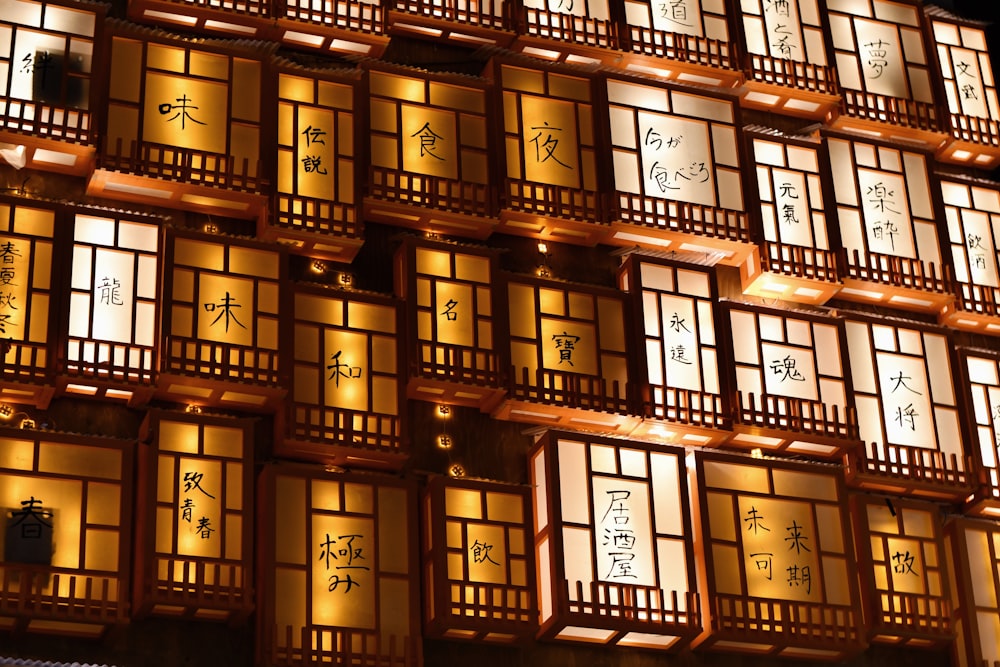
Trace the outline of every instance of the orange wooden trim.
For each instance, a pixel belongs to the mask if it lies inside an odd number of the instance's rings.
[[[842,94],[843,104],[842,109],[845,114],[856,117],[893,125],[908,127],[926,131],[940,132],[940,120],[934,104],[849,89],[843,89]]]
[[[120,573],[109,573],[85,570],[10,563],[0,564],[0,615],[11,615],[64,621],[110,625],[127,623],[127,584]],[[59,592],[64,580],[69,581],[66,595]],[[43,591],[49,585],[50,592]],[[122,566],[127,572],[127,564]]]
[[[551,40],[566,42],[605,49],[617,49],[619,44],[618,29],[617,23],[594,18],[530,7],[521,5],[517,7],[518,15],[516,31],[522,36],[543,38],[543,42],[536,42],[546,50],[559,49],[559,44],[552,44]],[[518,39],[513,48],[517,50],[522,41]]]
[[[563,579],[561,588],[557,589],[559,607],[570,616],[587,623],[592,623],[599,618],[601,627],[669,635],[679,634],[689,638],[701,630],[700,603],[696,592],[665,591],[655,587],[611,583],[600,581],[590,582],[586,595],[581,581],[573,583]],[[681,609],[679,603],[682,598],[685,603],[685,610]],[[564,619],[568,625],[577,622],[571,619]]]
[[[623,44],[623,49],[641,55],[667,59],[678,63],[659,63],[660,68],[671,68],[680,63],[682,72],[694,73],[708,67],[707,75],[723,76],[726,82],[719,87],[737,87],[742,77],[735,71],[734,56],[731,42],[698,36],[664,31],[638,25],[628,24],[627,29],[627,43]],[[690,65],[701,66],[692,69]],[[654,62],[649,62],[650,66],[655,66]],[[681,80],[686,77],[678,76]],[[731,70],[726,72],[718,70]]]
[[[802,99],[832,98],[839,102],[839,88],[836,72],[833,67],[804,62],[776,58],[766,55],[748,53],[745,57],[744,63],[753,80],[757,82],[799,89],[807,95]]]
[[[724,406],[722,395],[704,392],[650,384],[644,393],[651,394],[644,398],[642,413],[645,419],[660,420],[675,425],[687,425],[713,429],[731,430],[732,420]],[[663,395],[663,400],[658,402],[653,400],[651,396],[658,389]]]
[[[490,2],[467,4],[449,0],[442,5],[424,0],[396,0],[390,2],[386,16],[387,29],[390,34],[411,35],[458,43],[466,46],[493,45],[508,49],[515,37],[505,10],[495,14],[482,10],[483,5],[490,6]]]
[[[835,651],[860,652],[866,646],[861,631],[861,618],[857,610],[850,606],[765,599],[747,596],[716,593],[711,598],[713,632],[726,639],[735,638],[755,643],[768,642],[783,648],[791,643],[811,648]]]
[[[421,667],[422,660],[417,637],[390,636],[388,650],[380,649],[381,639],[376,632],[315,626],[308,626],[300,629],[299,648],[294,645],[294,629],[290,626],[281,627],[271,627],[272,649],[269,653],[270,660],[279,667],[298,667],[323,664],[339,667]]]
[[[880,457],[878,443],[873,443],[868,447],[859,447],[846,457],[846,473],[848,484],[864,488],[881,490],[903,495],[911,495],[953,501],[964,500],[973,489],[975,483],[973,462],[970,457],[959,458],[936,450],[917,447],[888,444],[884,446],[888,456]]]
[[[849,406],[843,409],[836,405],[830,406],[832,414],[828,415],[827,406],[819,401],[766,394],[758,395],[751,393],[746,395],[737,391],[737,409],[735,413],[734,428],[749,427],[792,438],[814,440],[821,443],[836,444],[838,448],[837,456],[843,453],[843,449],[852,449],[861,443],[855,407]]]

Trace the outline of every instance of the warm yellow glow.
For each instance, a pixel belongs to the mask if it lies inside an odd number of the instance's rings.
[[[751,451],[751,457],[757,459],[763,459],[764,457],[763,452],[761,448],[753,448]]]
[[[474,522],[467,522],[464,528],[467,551],[464,555],[468,569],[468,581],[497,584],[507,584],[506,568],[508,560],[508,549],[504,526]]]
[[[60,568],[97,570],[116,575],[119,567],[119,526],[121,502],[121,451],[78,444],[68,445],[43,441],[12,441],[8,439],[3,442],[4,450],[17,450],[20,443],[39,453],[36,461],[26,449],[27,458],[17,455],[0,458],[0,462],[5,466],[12,464],[27,471],[0,470],[0,508],[9,511],[22,509],[22,503],[34,498],[44,510],[51,513],[52,539],[51,565]],[[74,576],[61,577],[58,595],[70,596],[70,586],[75,586],[75,595],[82,595],[82,582]],[[38,580],[42,593],[53,593],[54,578],[45,577]]]
[[[375,572],[378,566],[374,522],[369,518],[339,516],[313,513],[311,518],[314,543],[308,547],[307,558],[312,564],[312,621],[317,625],[367,629],[376,629],[376,611],[375,604],[377,589]]]
[[[296,194],[317,199],[330,199],[335,190],[339,164],[334,150],[337,144],[338,129],[333,111],[304,105],[298,105],[296,115],[298,135],[294,138],[295,154]]]
[[[16,237],[0,236],[0,248],[3,248],[1,263],[6,274],[16,278],[4,285],[5,299],[0,308],[0,314],[4,319],[4,338],[19,341],[29,339],[26,316],[34,310],[28,307],[33,302],[29,297],[29,276],[33,266],[32,246],[29,240]],[[43,268],[39,264],[40,258],[35,258],[33,269],[37,272]],[[32,322],[33,328],[38,326],[38,322]]]
[[[202,273],[200,277],[199,292],[200,302],[195,305],[197,321],[197,334],[198,339],[237,345],[249,346],[253,344],[256,319],[255,281],[247,278],[240,278],[230,275]]]
[[[445,404],[441,404],[437,406],[436,414],[439,418],[446,419],[450,417],[451,413],[451,407]]]
[[[597,344],[594,325],[561,319],[541,318],[541,337],[539,341],[542,351],[542,361],[545,368],[555,371],[593,375],[597,375]],[[526,316],[522,312],[520,316]]]
[[[438,279],[434,284],[434,295],[438,306],[435,312],[436,336],[438,341],[445,344],[472,347],[475,341],[477,319],[474,311],[475,303],[473,296],[473,286],[466,284]]]
[[[403,169],[408,172],[450,179],[458,178],[459,148],[456,130],[456,116],[454,112],[403,103],[400,107],[401,118],[400,135]]]
[[[548,98],[525,95],[521,97],[522,125],[520,129],[525,179],[532,181],[572,188],[580,188],[579,142],[575,108],[572,103]]]
[[[817,534],[813,519],[813,510],[810,503],[767,498],[738,496],[739,516],[753,519],[750,523],[741,525],[743,563],[749,594],[755,597],[804,601],[821,601],[823,596],[822,567],[820,562]],[[789,572],[797,575],[789,582]]]
[[[42,507],[53,513],[53,524],[52,540],[53,546],[52,565],[56,567],[81,568],[80,547],[85,535],[83,524],[84,515],[81,495],[85,483],[81,480],[62,480],[13,475],[0,473],[0,506],[7,510],[21,507],[21,502],[33,497],[41,501]]]
[[[451,477],[458,478],[464,477],[466,475],[466,471],[464,467],[461,463],[455,463],[450,465],[448,469],[448,473]]]
[[[176,530],[177,538],[177,553],[181,555],[217,558],[223,555],[220,529],[223,516],[223,467],[220,461],[200,458],[180,457],[177,484]]]
[[[228,132],[228,84],[221,83],[175,75],[166,75],[149,71],[146,75],[146,85],[143,118],[144,124],[144,140],[162,145],[166,148],[177,147],[220,154],[226,153]]]
[[[451,436],[447,434],[440,434],[437,439],[437,446],[442,449],[450,449],[453,445],[453,440]]]
[[[326,405],[360,411],[369,410],[369,386],[371,379],[371,372],[368,348],[370,336],[365,333],[335,329],[327,329],[324,333],[324,348],[326,355],[324,377],[324,393]]]
[[[205,424],[201,426],[190,418],[156,420],[156,501],[155,547],[159,557],[188,556],[192,557],[240,559],[244,556],[242,547],[244,499],[243,477],[245,448],[243,429],[234,426]],[[172,577],[177,581],[185,579],[182,569],[171,574],[163,568],[159,576],[165,579]],[[201,409],[191,404],[186,414],[197,415]]]
[[[318,274],[322,274],[326,272],[327,268],[326,263],[319,260],[314,260],[310,266],[310,270],[314,273]]]

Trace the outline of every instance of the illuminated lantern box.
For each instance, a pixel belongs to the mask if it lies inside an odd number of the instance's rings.
[[[835,120],[834,125],[890,140],[896,139],[924,144],[930,150],[937,148],[946,139],[936,106],[931,63],[924,40],[922,11],[919,0],[826,0],[827,43],[831,45],[843,100],[842,109],[844,113]]]
[[[386,16],[387,30],[392,34],[444,41],[460,46],[492,46],[509,47],[515,36],[511,23],[509,2],[505,0],[392,0],[386,4]]]
[[[355,118],[358,105],[356,97],[361,75],[347,72],[323,73],[285,66],[277,71],[277,178],[272,212],[258,221],[258,237],[288,245],[298,252],[316,258],[349,263],[363,244],[358,172],[364,169],[357,157],[360,132]]]
[[[152,23],[188,30],[213,33],[236,39],[254,39],[282,42],[288,47],[311,49],[343,56],[368,56],[374,58],[381,56],[388,43],[383,26],[383,11],[379,2],[368,0],[333,0],[328,2],[260,0],[243,0],[234,3],[223,0],[129,0],[129,17],[140,23]]]
[[[531,545],[529,492],[527,488],[480,480],[437,477],[430,481],[422,499],[423,525],[422,565],[425,578],[425,636],[502,643],[522,643],[532,638],[537,627],[538,615],[534,586],[534,556]]]
[[[422,663],[418,638],[420,588],[418,579],[415,492],[413,485],[393,477],[328,473],[318,466],[269,464],[260,475],[258,496],[260,529],[259,562],[258,646],[260,663],[280,666],[329,665],[340,667],[416,667]]]
[[[617,7],[609,0],[509,0],[505,10],[511,13],[513,26],[517,36],[510,49],[538,59],[575,65],[597,66],[618,64],[622,54],[617,50],[619,45],[618,24],[613,15]]]
[[[937,62],[944,84],[948,110],[948,127],[952,139],[938,152],[939,159],[984,169],[995,169],[1000,163],[1000,110],[984,24],[961,20],[938,7],[928,6],[925,11],[929,20],[933,42],[937,52]]]
[[[492,100],[485,80],[455,75],[441,75],[383,65],[370,65],[367,72],[370,112],[368,116],[371,160],[365,204],[366,219],[433,233],[444,233],[483,239],[490,235],[497,223],[498,193],[494,185],[489,156],[494,132],[487,114]]]
[[[849,454],[847,461],[848,482],[855,486],[886,491],[898,495],[915,494],[935,499],[963,501],[973,488],[974,478],[971,460],[963,449],[964,430],[961,425],[953,372],[952,345],[948,332],[940,328],[902,320],[869,317],[854,313],[844,313],[852,380],[860,434],[864,446]]]
[[[625,306],[621,293],[615,290],[520,276],[508,275],[504,280],[509,310],[509,393],[493,414],[494,418],[626,435],[636,427],[640,420],[629,376],[627,347],[632,340],[625,317]]]
[[[294,284],[292,303],[293,347],[288,361],[292,374],[290,399],[278,415],[279,443],[275,446],[278,455],[354,467],[401,467],[408,454],[408,444],[405,440],[405,373],[402,349],[403,326],[401,305],[398,301],[384,296],[316,285]]]
[[[762,236],[758,252],[751,255],[740,267],[743,293],[759,297],[821,305],[834,296],[842,287],[837,271],[836,253],[831,241],[827,212],[829,185],[825,168],[828,162],[822,142],[815,138],[786,136],[772,130],[756,127],[743,129],[756,170],[756,192],[759,206],[753,206],[751,210],[759,210]]]
[[[951,176],[939,175],[940,190],[943,203],[955,281],[956,300],[941,311],[938,321],[951,327],[994,335],[1000,333],[1000,260],[996,240],[1000,231],[1000,184]]]
[[[677,82],[726,88],[738,87],[742,81],[732,43],[734,39],[730,29],[726,6],[721,0],[670,0],[664,3],[653,0],[624,0],[624,20],[622,24],[622,47],[621,61],[616,66],[640,74]]]
[[[287,287],[287,256],[281,247],[253,241],[168,228],[166,264],[171,269],[165,275],[162,363],[156,392],[161,398],[199,405],[215,405],[257,410],[274,409],[287,392],[287,373],[281,368],[279,350],[279,326],[283,294]]]
[[[504,151],[500,151],[504,164],[499,231],[584,245],[596,245],[606,233],[599,191],[594,101],[594,81],[576,69],[565,69],[552,66],[543,68],[529,60],[510,60],[506,62],[495,59],[490,70],[502,110]]]
[[[1000,356],[997,352],[970,348],[958,348],[962,373],[959,386],[968,387],[966,401],[968,406],[966,419],[971,430],[970,452],[979,472],[979,482],[972,495],[967,498],[964,510],[965,514],[976,514],[992,518],[1000,518],[1000,429],[1000,366]]]
[[[395,257],[396,294],[405,301],[407,328],[409,332],[407,397],[448,404],[469,405],[488,413],[497,405],[504,392],[497,349],[493,281],[496,272],[497,254],[489,249],[434,240],[409,237],[404,240]]]
[[[997,580],[997,573],[1000,569],[1000,525],[991,521],[960,518],[952,518],[945,527],[950,573],[953,577],[952,592],[954,603],[954,626],[959,636],[953,645],[953,664],[957,667],[984,667],[996,665],[1000,658],[1000,584]]]
[[[836,71],[827,58],[826,40],[823,30],[824,11],[820,0],[744,0],[741,4],[742,37],[744,44],[746,81],[744,85],[743,104],[749,107],[829,122],[838,110],[840,102]]]
[[[886,144],[855,140],[844,135],[828,134],[826,138],[841,242],[843,250],[839,269],[844,287],[838,293],[838,298],[885,305],[908,310],[937,314],[955,300],[949,268],[942,260],[941,242],[936,221],[940,219],[931,191],[931,178],[928,166],[931,157],[925,153],[902,149]]]
[[[151,41],[147,31],[117,23],[110,40],[110,84],[102,145],[96,171],[91,175],[86,192],[90,195],[254,220],[265,214],[267,201],[263,191],[270,176],[261,172],[260,146],[262,56],[258,46],[233,42],[225,46],[193,48],[190,42],[162,35]]]
[[[630,247],[639,245],[655,249],[708,254],[716,261],[739,266],[755,248],[750,239],[741,173],[742,148],[737,137],[738,110],[734,96],[666,84],[652,85],[645,81],[610,77],[606,78],[614,187],[614,204],[606,243]]]
[[[721,651],[771,655],[815,661],[836,661],[861,651],[866,645],[845,493],[840,471],[828,467],[700,452],[694,454],[704,564],[698,582],[705,581],[702,616],[712,623],[694,645]]]
[[[952,605],[949,586],[948,559],[944,549],[942,512],[935,505],[907,500],[853,493],[850,498],[862,583],[862,596],[869,621],[869,637],[872,642],[921,648],[942,648],[956,638],[952,625]]]
[[[133,444],[108,438],[4,428],[0,429],[0,506],[3,512],[4,537],[0,559],[0,629],[98,638],[113,628],[128,623],[130,530],[131,525]]]
[[[840,320],[820,315],[727,302],[722,305],[728,321],[725,331],[731,332],[732,367],[734,371],[737,400],[731,444],[744,448],[838,460],[845,454],[860,446],[858,421],[852,398],[844,328]]]
[[[56,237],[57,209],[22,205],[18,199],[2,197],[0,201],[0,353],[4,362],[0,365],[0,400],[46,408],[53,395],[55,381],[52,370],[55,358],[55,343],[58,324],[53,307],[56,301],[52,283],[56,278],[52,259],[66,240]]]
[[[714,269],[634,253],[627,257],[618,275],[619,289],[629,294],[636,332],[639,336],[632,348],[641,351],[632,362],[636,364],[635,377],[641,391],[643,421],[631,432],[630,437],[660,442],[705,446],[719,445],[732,434],[730,394],[722,388],[720,381],[720,364],[715,305],[718,300],[716,273]]]
[[[136,580],[133,609],[136,613],[235,621],[243,620],[253,609],[252,513],[253,509],[253,427],[252,420],[151,410],[143,424],[139,458],[138,495],[139,518],[136,539]]]
[[[684,450],[676,447],[658,446],[549,430],[529,453],[535,515],[534,519],[540,615],[539,638],[664,650],[683,650],[702,629],[688,494]]]
[[[5,35],[5,46],[0,58],[4,66],[6,87],[0,98],[0,156],[17,169],[24,167],[83,176],[93,167],[96,130],[91,112],[93,101],[91,78],[94,62],[94,41],[100,45],[107,7],[97,4],[67,1],[43,2],[17,0],[7,4],[0,25]]]
[[[104,210],[73,209],[73,250],[70,288],[68,337],[64,348],[59,350],[57,385],[65,393],[119,400],[134,405],[145,403],[152,395],[156,378],[160,313],[159,301],[162,234],[160,219],[135,215],[127,216]]]

